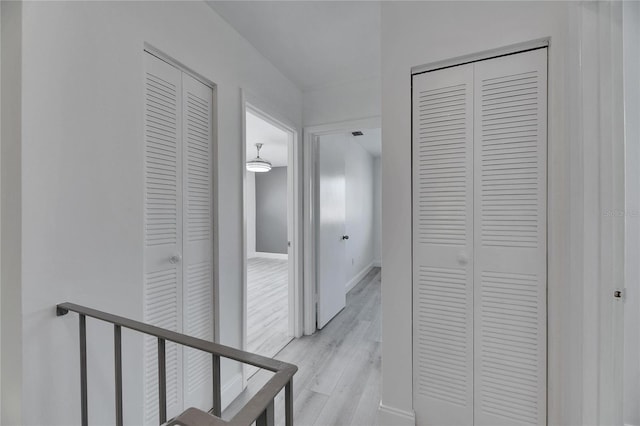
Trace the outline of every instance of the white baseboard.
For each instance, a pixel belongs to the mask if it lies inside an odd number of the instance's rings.
[[[247,258],[252,258],[257,257],[257,255],[255,251],[252,251],[247,253]]]
[[[255,252],[253,257],[259,257],[264,258],[275,259],[288,260],[288,254],[282,253],[275,253],[259,252]]]
[[[381,402],[378,407],[377,424],[379,426],[416,426],[415,413],[412,411],[407,411],[387,406]]]
[[[372,263],[373,268],[374,267],[381,267],[382,265],[381,266],[381,261],[377,260]]]
[[[361,281],[371,269],[373,267],[373,263],[371,263],[364,268],[354,277],[348,282],[345,285],[347,293]]]
[[[226,383],[221,387],[221,402],[222,410],[226,409],[240,394],[243,390],[242,373],[237,373]]]

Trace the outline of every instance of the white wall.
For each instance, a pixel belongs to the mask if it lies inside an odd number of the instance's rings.
[[[54,304],[67,300],[138,319],[142,318],[143,112],[143,46],[145,41],[217,83],[217,223],[220,313],[220,342],[237,347],[241,346],[242,314],[242,187],[241,88],[264,100],[292,123],[300,126],[302,104],[299,90],[203,2],[24,2],[23,6],[22,177],[23,240],[22,261],[22,324],[12,325],[23,329],[23,424],[67,425],[79,422],[78,322],[76,315],[55,318]],[[113,424],[113,364],[111,328],[88,322],[90,424]],[[142,340],[124,330],[125,424],[141,424],[142,399]],[[222,379],[223,385],[239,384],[240,367],[224,362]]]
[[[246,199],[246,226],[247,231],[246,235],[247,241],[247,257],[250,258],[255,257],[256,253],[256,190],[255,192],[256,185],[255,172],[246,171],[246,191],[245,195]]]
[[[1,21],[0,52],[1,73],[0,89],[2,93],[0,109],[2,125],[0,137],[0,172],[1,195],[0,204],[1,263],[0,288],[0,333],[2,352],[0,368],[1,381],[0,392],[1,415],[0,424],[21,424],[21,413],[22,407],[19,396],[21,392],[22,354],[22,331],[21,327],[22,303],[20,290],[21,270],[21,217],[22,211],[20,187],[22,166],[20,145],[22,116],[20,92],[22,83],[21,78],[22,67],[21,58],[21,12],[22,6],[20,2],[0,2]]]
[[[624,361],[624,424],[638,426],[640,423],[640,272],[640,124],[640,3],[626,1],[623,5],[624,45],[624,62],[625,106],[626,180],[625,184],[626,196],[625,218],[626,234],[626,256],[625,269],[626,293],[624,327],[624,342],[625,346]]]
[[[381,80],[379,66],[359,76],[357,80],[336,82],[333,84],[305,89],[303,96],[303,122],[305,126],[319,125],[369,117],[379,117],[381,113]],[[377,45],[380,41],[380,35],[377,31],[368,35],[369,39]],[[380,2],[373,5],[375,9],[375,19],[380,20]]]
[[[373,184],[374,188],[373,227],[374,228],[373,233],[373,250],[374,266],[381,266],[381,255],[382,221],[382,207],[381,176],[381,158],[377,156],[374,160],[374,171]]]
[[[593,382],[589,374],[593,352],[583,352],[582,340],[587,331],[581,327],[589,314],[583,310],[585,293],[592,290],[582,279],[583,261],[587,255],[578,236],[585,234],[583,216],[585,211],[599,212],[584,197],[582,160],[578,127],[582,124],[575,118],[573,106],[579,105],[578,86],[575,70],[579,71],[579,42],[572,31],[575,25],[572,3],[556,2],[382,2],[382,121],[383,125],[382,190],[384,201],[382,213],[382,301],[383,333],[382,337],[383,383],[380,417],[381,424],[413,424],[412,389],[411,170],[411,67],[545,37],[552,37],[549,52],[549,273],[548,277],[549,357],[548,407],[550,424],[573,424],[596,423],[590,413],[583,420],[583,389],[591,391]]]
[[[381,83],[377,70],[372,70],[372,76],[366,76],[356,81],[327,86],[303,92],[304,104],[303,121],[305,126],[333,123],[368,117],[379,117],[381,113],[380,87]]]
[[[347,285],[348,289],[356,284],[363,274],[371,267],[374,259],[374,161],[372,156],[357,142],[355,137],[348,135],[345,150],[345,175],[346,215],[345,230],[349,238],[346,242]]]

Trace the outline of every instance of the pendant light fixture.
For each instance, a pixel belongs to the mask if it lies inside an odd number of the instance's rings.
[[[272,167],[271,162],[261,158],[259,154],[261,148],[263,144],[261,143],[256,143],[255,145],[257,149],[257,157],[254,159],[246,162],[246,167],[248,171],[255,172],[266,172],[270,171]]]

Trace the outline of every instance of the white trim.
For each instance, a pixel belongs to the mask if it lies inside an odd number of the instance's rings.
[[[372,262],[364,268],[355,276],[349,281],[347,282],[345,286],[346,290],[347,293],[357,285],[370,271],[374,266],[374,262]]]
[[[221,387],[221,406],[222,410],[226,409],[243,391],[243,373],[237,373]]]
[[[242,285],[242,304],[241,309],[242,313],[241,336],[241,349],[245,350],[247,346],[247,326],[246,328],[248,314],[247,303],[247,269],[248,267],[247,244],[247,177],[246,166],[242,165],[242,193],[241,197],[242,203],[242,224],[241,235],[242,269],[241,273]],[[244,90],[241,90],[241,133],[242,137],[241,150],[241,160],[244,164],[246,160],[246,96]],[[241,389],[245,388],[248,380],[247,367],[243,364],[241,367]]]
[[[416,426],[415,412],[402,410],[394,407],[387,406],[380,402],[377,413],[377,420],[376,424],[379,426]]]
[[[305,256],[304,261],[304,299],[303,303],[304,321],[304,335],[310,335],[316,331],[316,249],[316,208],[317,204],[316,197],[316,191],[317,180],[316,176],[317,160],[317,141],[319,136],[346,131],[350,131],[355,128],[367,129],[382,128],[381,116],[365,117],[365,118],[327,124],[305,127],[303,136],[304,166],[304,208],[305,213],[303,228]]]
[[[316,165],[315,161],[317,154],[317,136],[305,129],[303,138],[304,166],[304,216],[303,220],[304,224],[303,232],[304,236],[304,250],[305,254],[304,263],[304,284],[303,315],[304,334],[309,335],[313,334],[317,328],[316,319],[316,259],[315,232],[316,222],[314,209],[315,207],[316,190],[315,185]]]
[[[169,64],[174,67],[191,76],[200,82],[214,90],[216,86],[215,83],[203,76],[181,62],[168,55],[147,42],[144,42],[144,51]]]
[[[431,71],[438,69],[461,65],[467,63],[485,60],[495,57],[519,53],[529,50],[540,48],[548,47],[550,43],[550,38],[546,37],[530,41],[519,43],[509,45],[489,50],[435,62],[423,65],[415,66],[411,68],[411,74],[413,75]]]
[[[376,260],[378,261],[373,261],[372,264],[373,267],[380,267],[380,268],[382,267],[381,262],[382,261]]]
[[[246,157],[246,114],[247,110],[289,134],[288,166],[291,173],[288,173],[288,216],[293,219],[288,220],[288,232],[291,244],[286,258],[289,259],[289,277],[294,278],[289,280],[289,312],[294,313],[289,315],[289,327],[291,335],[295,337],[302,337],[303,329],[302,311],[303,307],[302,297],[303,293],[302,267],[303,262],[301,222],[302,212],[302,189],[300,183],[301,145],[302,141],[301,132],[298,127],[279,113],[277,108],[267,101],[241,89],[241,107],[242,137],[241,158],[244,164]],[[247,225],[246,204],[246,169],[243,165],[242,180],[243,223],[242,230],[242,302],[242,348],[246,350],[247,340],[247,258],[246,229]],[[248,380],[247,371],[247,365],[243,363],[242,372],[242,387],[246,386]],[[254,253],[258,256],[262,253]]]
[[[284,253],[279,253],[259,252],[254,252],[252,257],[265,258],[269,259],[273,259],[288,260],[288,254]]]

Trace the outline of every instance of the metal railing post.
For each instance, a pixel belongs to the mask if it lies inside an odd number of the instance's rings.
[[[118,426],[123,426],[123,407],[122,384],[122,361],[121,328],[119,325],[114,325],[114,347],[115,393],[116,424]]]
[[[293,426],[293,378],[288,381],[285,387],[285,426]]]
[[[212,356],[213,394],[213,415],[220,417],[221,415],[221,388],[220,365],[220,356],[213,354]]]
[[[166,367],[165,344],[165,340],[161,338],[158,338],[158,390],[159,412],[159,424],[162,425],[167,421],[166,386]]]
[[[81,395],[81,422],[82,426],[88,426],[88,406],[87,383],[87,359],[86,336],[86,316],[81,314],[79,317],[79,329],[80,351],[80,363]]]
[[[261,415],[257,418],[256,422],[256,426],[274,426],[275,422],[274,409],[274,400],[272,399],[267,406]]]

